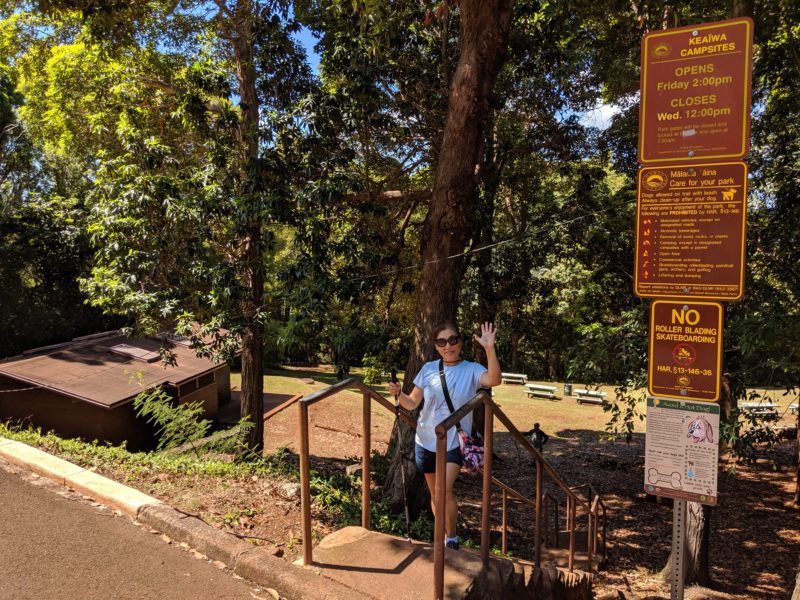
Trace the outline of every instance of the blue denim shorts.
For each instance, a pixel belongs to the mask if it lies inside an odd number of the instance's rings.
[[[436,467],[436,453],[428,450],[416,443],[415,448],[415,457],[417,469],[420,473],[435,473]],[[456,448],[446,452],[446,463],[453,463],[462,466],[463,462],[460,448]]]

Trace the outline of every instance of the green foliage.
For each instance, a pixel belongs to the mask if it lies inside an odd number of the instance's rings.
[[[235,526],[239,524],[239,520],[243,517],[250,518],[254,517],[257,514],[255,510],[251,508],[240,511],[230,512],[225,514],[223,520],[225,524],[231,526]]]
[[[385,366],[380,361],[378,357],[370,355],[366,355],[362,360],[362,365],[364,368],[364,384],[373,385],[382,383],[383,378],[383,374],[386,370]]]
[[[605,426],[609,439],[616,439],[621,436],[627,443],[633,439],[636,421],[643,421],[645,417],[646,397],[647,399],[645,374],[642,370],[638,378],[629,380],[615,389],[615,399],[611,401],[604,399],[602,406],[604,412],[608,413],[608,420]]]
[[[156,427],[159,450],[171,449],[183,444],[194,442],[204,437],[211,426],[211,420],[199,418],[204,414],[204,408],[202,402],[191,402],[179,404],[160,387],[149,391],[142,392],[135,397],[133,406],[137,416],[144,418]],[[195,448],[195,452],[199,458],[199,451]]]
[[[744,410],[738,409],[731,414],[728,419],[720,423],[720,444],[730,450],[733,460],[728,469],[732,474],[736,471],[736,462],[755,462],[760,454],[768,457],[774,466],[774,462],[769,453],[782,439],[781,427],[763,417]],[[762,403],[771,403],[775,400],[771,392],[762,394],[754,390],[747,392],[734,383],[733,392],[739,402]],[[787,389],[786,394],[797,390]]]
[[[260,461],[260,455],[252,452],[247,446],[248,436],[254,426],[248,416],[240,418],[238,423],[228,429],[216,431],[212,434],[195,441],[186,443],[173,448],[172,451],[176,453],[191,451],[195,456],[200,457],[209,453],[222,454],[234,454],[238,461]]]
[[[332,362],[343,377],[352,365],[365,364],[371,381],[375,369],[405,364],[411,342],[419,271],[417,250],[435,174],[453,67],[458,57],[459,8],[452,4],[432,13],[424,3],[402,3],[389,10],[382,3],[318,0],[294,3],[294,14],[319,37],[320,78],[313,78],[293,37],[299,25],[284,2],[270,3],[245,18],[253,44],[259,123],[243,130],[247,116],[225,11],[201,11],[202,2],[47,1],[7,3],[0,15],[0,237],[0,310],[8,324],[0,341],[0,355],[78,335],[100,324],[99,310],[119,317],[102,328],[135,322],[137,330],[152,333],[174,325],[199,344],[205,356],[232,358],[239,334],[255,325],[265,327],[264,354],[272,365],[291,360]],[[505,63],[496,83],[480,156],[475,156],[481,227],[475,231],[457,311],[464,324],[493,318],[499,325],[501,364],[538,377],[624,383],[608,407],[610,431],[629,436],[638,399],[631,395],[645,361],[647,306],[631,294],[635,192],[639,43],[643,32],[728,17],[729,4],[714,0],[668,2],[559,3],[517,0]],[[800,183],[800,74],[796,53],[800,5],[790,0],[752,2],[756,37],[750,165],[746,294],[741,302],[725,306],[725,368],[747,384],[796,385],[800,374],[800,279],[797,275]],[[620,109],[604,133],[582,124],[577,114],[607,101]],[[243,309],[254,293],[263,293],[263,301]],[[254,273],[264,278],[263,289],[253,289]],[[256,152],[248,155],[245,141],[256,139]]]
[[[112,446],[95,441],[89,442],[79,439],[63,439],[51,432],[42,433],[40,429],[22,425],[16,425],[0,422],[0,436],[26,443],[63,457],[86,468],[105,469],[120,469],[128,479],[151,476],[160,472],[184,475],[198,475],[225,478],[238,478],[271,473],[270,467],[266,461],[246,461],[232,462],[216,459],[200,459],[195,455],[178,455],[162,452],[129,452],[124,445]]]

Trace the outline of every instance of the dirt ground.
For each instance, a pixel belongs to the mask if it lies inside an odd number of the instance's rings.
[[[497,389],[496,400],[520,430],[528,430],[536,419],[552,438],[545,450],[546,458],[571,487],[589,483],[601,494],[609,513],[609,551],[607,564],[598,572],[597,593],[620,589],[628,598],[653,599],[669,598],[669,589],[657,577],[671,550],[672,507],[669,501],[660,502],[643,492],[644,436],[640,425],[631,443],[606,441],[602,433],[608,417],[599,406],[577,406],[569,397],[557,402],[527,399],[519,386],[504,385]],[[800,511],[790,505],[794,490],[793,443],[788,441],[753,464],[736,465],[736,475],[727,474],[724,464],[719,477],[719,505],[713,510],[710,543],[710,566],[715,589],[694,588],[687,591],[686,598],[789,599],[800,557]],[[194,514],[217,526],[257,542],[273,546],[289,561],[300,555],[300,520],[298,486],[271,480],[219,481],[205,478],[161,475],[133,484],[184,511]],[[309,407],[311,468],[330,473],[359,462],[362,448],[361,395],[347,391]],[[532,499],[535,486],[535,471],[532,459],[519,449],[502,426],[497,426],[495,476]],[[282,374],[266,388],[278,391],[265,397],[266,411],[281,404],[295,392],[310,393],[334,382],[328,371],[307,370]],[[461,502],[461,536],[479,542],[481,478],[475,476],[461,476],[455,490]],[[265,423],[265,444],[267,453],[285,447],[295,454],[299,413],[295,404]],[[525,558],[531,556],[533,515],[529,509],[510,503],[508,553]],[[371,449],[385,452],[394,422],[394,414],[374,403],[371,413]],[[335,527],[318,503],[313,510],[315,544]],[[497,496],[493,516],[492,544],[500,546],[500,510]],[[786,410],[781,418],[788,426],[794,418]]]

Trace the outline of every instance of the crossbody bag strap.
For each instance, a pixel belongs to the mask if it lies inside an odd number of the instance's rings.
[[[440,359],[439,364],[439,374],[442,388],[445,399],[449,409],[451,413],[455,412],[449,393],[445,376],[444,371],[444,364],[443,359]],[[460,421],[456,423],[456,427],[458,431],[462,431]]]

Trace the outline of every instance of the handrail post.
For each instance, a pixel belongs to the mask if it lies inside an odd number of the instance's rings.
[[[541,517],[542,495],[542,470],[541,459],[537,457],[536,464],[535,521],[535,566],[540,569],[541,563]]]
[[[560,527],[559,506],[557,502],[555,503],[554,530],[556,543],[556,548],[560,548],[560,542],[559,535]]]
[[[371,473],[370,468],[371,454],[371,397],[369,393],[363,393],[363,400],[362,413],[363,435],[362,462],[362,528],[369,530],[371,523],[370,492],[371,488]]]
[[[444,564],[446,505],[446,457],[447,433],[437,439],[435,486],[434,545],[434,597],[438,600],[444,600]]]
[[[570,530],[572,526],[571,519],[572,518],[571,507],[573,500],[571,496],[567,495],[566,501],[567,499],[566,514],[566,522],[565,526],[566,530]]]
[[[300,400],[299,407],[300,465],[301,492],[302,535],[303,551],[303,564],[308,565],[313,562],[311,532],[311,504],[310,481],[309,441],[308,418],[308,404]]]
[[[502,552],[504,556],[507,552],[507,513],[506,515],[507,507],[507,493],[505,489],[502,489]]]
[[[592,541],[594,528],[593,523],[594,521],[592,512],[591,507],[587,513],[588,520],[587,527],[587,545],[588,567],[588,572],[591,573],[592,571]]]
[[[546,496],[543,499],[542,522],[543,520],[543,543],[549,545],[548,538],[548,530],[549,508],[549,504]]]
[[[492,463],[493,447],[493,425],[494,413],[491,399],[484,402],[484,432],[485,436],[484,443],[483,491],[482,496],[482,519],[481,542],[481,556],[484,567],[488,566],[490,546],[490,516],[491,494]]]
[[[568,571],[573,572],[575,543],[575,522],[576,504],[573,499],[570,503],[569,511],[570,515],[569,544]]]

